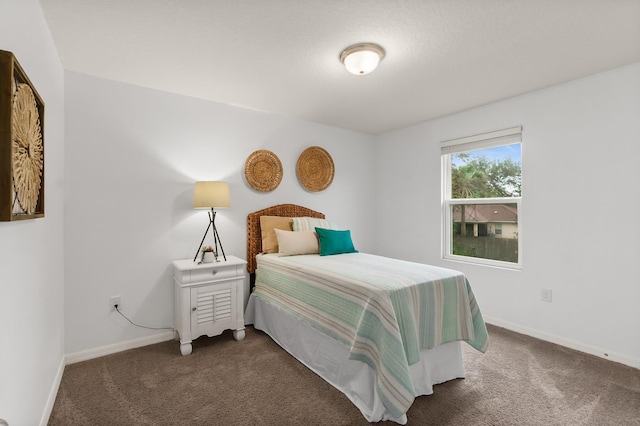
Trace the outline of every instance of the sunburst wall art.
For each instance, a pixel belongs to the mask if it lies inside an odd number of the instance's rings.
[[[12,53],[0,50],[0,221],[10,221],[43,217],[44,213],[44,103],[24,71]]]

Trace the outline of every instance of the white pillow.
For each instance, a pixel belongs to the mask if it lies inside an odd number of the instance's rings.
[[[308,217],[295,217],[291,220],[293,220],[292,227],[293,231],[309,231],[307,230],[315,231],[316,227],[320,228],[331,229],[338,229],[336,225],[328,220],[316,218]]]
[[[285,256],[309,254],[315,254],[319,253],[319,246],[317,236],[315,231],[287,231],[275,228],[276,236],[278,241],[279,253],[281,256]]]

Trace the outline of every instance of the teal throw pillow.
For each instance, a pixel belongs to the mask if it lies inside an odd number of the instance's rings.
[[[357,251],[354,247],[349,230],[335,230],[315,227],[315,230],[318,236],[319,242],[319,252],[320,256],[339,254],[344,253],[356,253]]]

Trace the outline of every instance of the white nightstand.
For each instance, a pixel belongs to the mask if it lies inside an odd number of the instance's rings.
[[[233,329],[234,338],[239,341],[245,337],[243,307],[244,274],[246,261],[233,256],[228,256],[225,262],[221,257],[219,262],[205,263],[199,264],[190,259],[174,261],[175,315],[175,330],[179,333],[181,354],[185,356],[192,353],[192,340],[203,335],[211,337],[221,334],[224,330]]]

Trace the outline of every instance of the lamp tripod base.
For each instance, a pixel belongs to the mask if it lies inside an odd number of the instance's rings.
[[[196,261],[204,242],[210,228],[212,228],[214,239],[214,257],[217,263],[219,260],[218,246],[219,246],[223,257],[226,262],[226,256],[215,225],[215,217],[216,213],[212,207],[210,212],[208,212],[209,216],[209,223],[201,241],[200,245],[194,257],[193,261]]]

